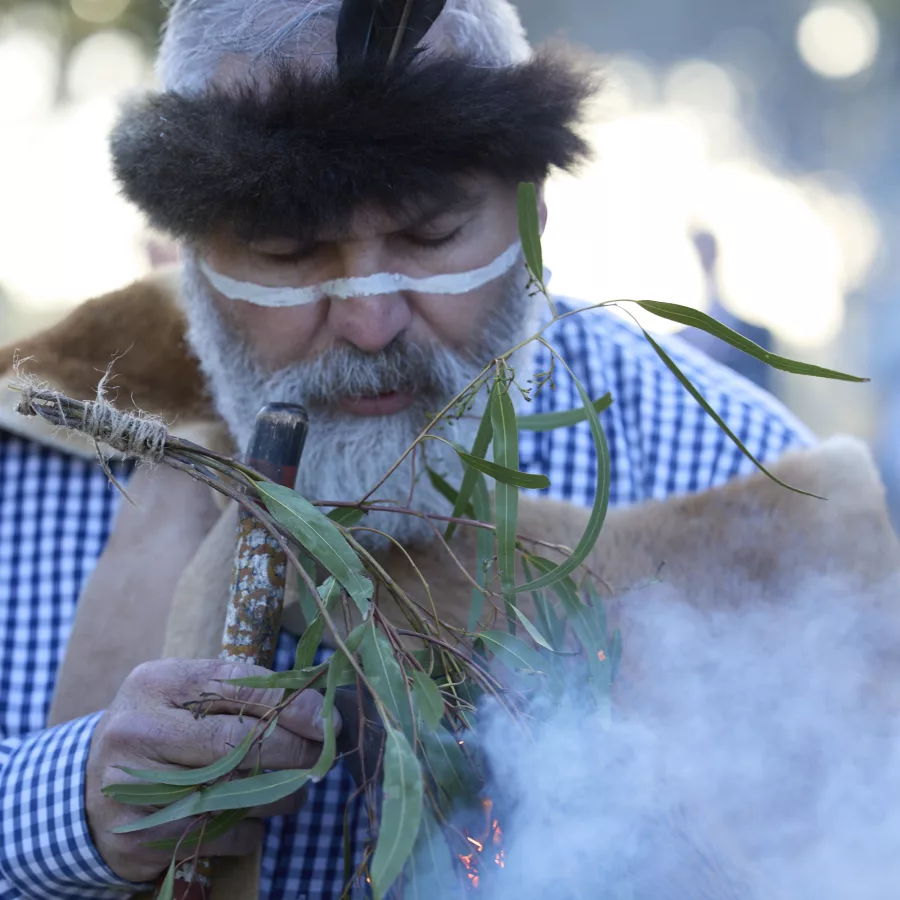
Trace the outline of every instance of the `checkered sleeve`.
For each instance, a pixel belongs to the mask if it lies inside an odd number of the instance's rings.
[[[21,738],[7,739],[0,747],[0,900],[31,898],[38,900],[80,900],[129,896],[140,887],[120,879],[106,866],[94,845],[87,825],[84,801],[84,773],[92,735],[100,713]]]
[[[548,331],[550,343],[593,399],[610,392],[614,403],[601,417],[612,460],[610,504],[617,506],[706,490],[757,470],[754,463],[701,406],[657,354],[642,332],[605,309],[567,316]],[[659,345],[751,455],[765,465],[785,453],[815,443],[815,436],[776,399],[675,336],[656,337]],[[545,433],[524,432],[519,443],[523,470],[547,475],[551,482],[549,496],[587,506],[593,502],[597,483],[597,459],[589,423],[583,422],[573,427]],[[531,412],[547,413],[579,408],[583,404],[570,371],[553,365],[548,351],[541,347],[534,360],[536,372],[553,371],[552,389],[540,392]],[[568,313],[579,307],[562,301],[557,308]]]

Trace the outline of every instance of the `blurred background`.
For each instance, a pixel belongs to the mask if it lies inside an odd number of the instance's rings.
[[[777,352],[872,377],[872,385],[854,386],[776,375],[727,356],[726,360],[774,391],[822,436],[845,431],[864,437],[876,451],[900,521],[900,263],[894,251],[900,230],[900,0],[525,0],[519,0],[520,11],[533,40],[560,34],[603,55],[608,83],[591,129],[597,160],[575,178],[558,178],[548,187],[551,218],[545,242],[554,291],[592,301],[620,298],[669,300],[705,309]],[[0,0],[0,340],[6,342],[55,320],[82,299],[124,284],[172,258],[171,247],[146,231],[140,216],[118,197],[109,169],[105,140],[121,96],[153,85],[152,58],[165,8],[158,0]]]

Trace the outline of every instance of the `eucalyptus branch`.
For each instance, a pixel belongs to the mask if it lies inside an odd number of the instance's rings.
[[[369,551],[353,538],[352,532],[361,531],[373,533],[386,539],[403,554],[423,585],[431,605],[435,623],[439,627],[441,623],[437,614],[437,610],[427,581],[421,573],[408,552],[399,541],[384,532],[362,526],[355,526],[347,530],[346,537],[351,546],[360,556],[371,572],[375,573],[384,585],[396,599],[410,609],[420,608],[397,583]],[[426,622],[420,619],[417,623],[422,630],[428,627]]]

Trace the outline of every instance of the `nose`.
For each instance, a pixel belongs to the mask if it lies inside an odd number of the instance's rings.
[[[412,311],[404,294],[389,292],[366,296],[352,296],[346,299],[331,299],[329,311],[329,325],[334,336],[347,342],[366,352],[376,353],[383,349],[411,324]],[[385,272],[385,257],[377,247],[351,246],[343,245],[340,251],[343,272],[341,278],[361,278]]]

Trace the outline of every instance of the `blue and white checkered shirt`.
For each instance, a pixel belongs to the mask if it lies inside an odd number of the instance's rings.
[[[97,715],[47,730],[43,729],[57,672],[72,622],[77,598],[108,537],[119,498],[97,465],[0,432],[0,855],[0,898],[120,898],[130,888],[106,867],[93,845],[84,816],[84,768]],[[637,331],[608,312],[572,316],[554,326],[549,338],[594,399],[610,391],[615,403],[602,417],[612,454],[611,504],[618,505],[702,490],[754,468],[684,390]],[[340,766],[310,790],[308,803],[298,816],[269,820],[261,879],[263,899],[338,898],[342,892],[344,813],[353,784]],[[812,443],[812,436],[775,400],[673,338],[661,340],[668,352],[753,454],[763,461],[775,458],[788,448]],[[597,478],[590,428],[586,424],[550,433],[521,433],[521,467],[550,477],[550,496],[589,505]],[[557,365],[554,390],[543,390],[529,411],[548,412],[579,407],[580,398],[569,376]],[[293,663],[295,639],[283,633],[275,668],[289,668]],[[547,351],[541,348],[535,370],[550,369]],[[361,817],[351,807],[348,825],[353,834]]]

